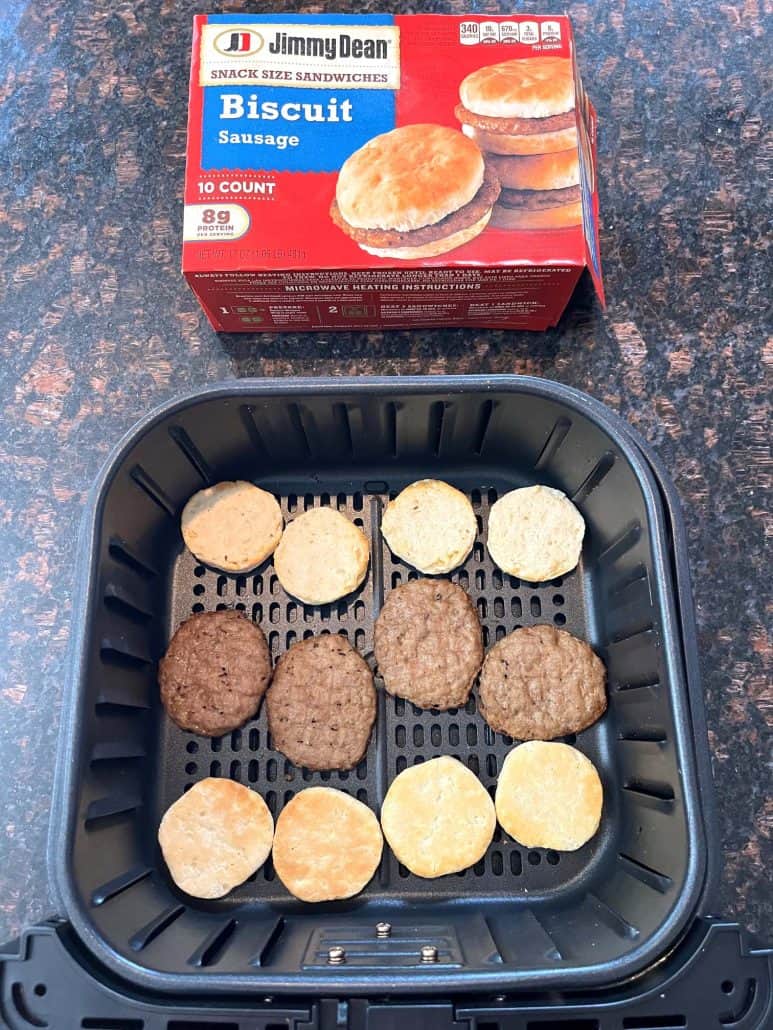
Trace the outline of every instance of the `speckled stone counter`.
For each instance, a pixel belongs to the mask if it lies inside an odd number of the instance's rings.
[[[188,5],[165,0],[5,0],[0,15],[0,553],[0,637],[3,659],[0,681],[0,941],[51,912],[45,861],[54,754],[69,639],[74,545],[83,499],[110,447],[147,409],[181,389],[232,376],[361,373],[519,372],[548,377],[588,391],[625,416],[653,445],[672,472],[685,505],[724,857],[720,912],[770,936],[773,802],[766,735],[771,716],[771,644],[766,627],[765,535],[771,531],[769,399],[773,361],[765,232],[769,224],[770,130],[763,98],[770,53],[762,4],[754,1],[571,3],[584,81],[600,115],[600,190],[608,309],[602,312],[584,283],[558,328],[544,335],[446,330],[363,334],[217,337],[179,274],[189,41],[192,10],[262,10],[276,5],[238,2]],[[422,10],[505,12],[507,4],[471,2],[420,4]],[[335,9],[411,10],[412,4],[339,3]],[[285,3],[286,9],[320,11],[323,3]],[[548,12],[551,4],[526,2],[518,10]]]

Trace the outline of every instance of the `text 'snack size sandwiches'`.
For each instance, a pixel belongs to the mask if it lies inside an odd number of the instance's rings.
[[[566,17],[232,14],[195,17],[191,75],[184,219],[183,270],[214,328],[225,331],[386,328],[451,325],[543,329],[557,322],[583,269],[588,268],[602,303],[596,180],[596,116],[578,77],[572,29]]]

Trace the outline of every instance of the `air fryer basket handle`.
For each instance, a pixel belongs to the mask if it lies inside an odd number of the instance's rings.
[[[212,1030],[263,1030],[278,1025],[297,1030],[383,1030],[398,1025],[404,1030],[468,1030],[485,1026],[521,1030],[535,1020],[576,1030],[592,1026],[598,1030],[619,1030],[620,1026],[693,1026],[706,1030],[731,1024],[737,1030],[766,1030],[773,1014],[773,950],[756,948],[751,938],[735,924],[699,919],[682,942],[663,962],[623,986],[566,998],[554,992],[544,996],[478,997],[440,1001],[394,999],[389,1001],[322,999],[256,998],[253,1003],[219,1004],[216,1000],[137,995],[88,962],[78,941],[65,922],[50,922],[32,928],[0,951],[0,1017],[9,1030],[38,1027],[67,1030],[72,1027],[116,1027],[125,1030],[165,1030],[205,1025]]]

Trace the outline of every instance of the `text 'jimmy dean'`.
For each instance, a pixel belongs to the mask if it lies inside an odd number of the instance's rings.
[[[205,86],[240,81],[246,83],[271,82],[285,87],[328,88],[332,85],[363,89],[398,89],[400,85],[400,51],[399,28],[391,25],[347,25],[344,29],[339,25],[301,24],[240,24],[219,22],[203,25],[200,55],[199,84]]]
[[[360,38],[351,36],[347,33],[341,33],[336,37],[328,37],[293,35],[283,32],[275,35],[268,45],[268,51],[272,54],[312,57],[322,57],[331,62],[338,57],[345,58],[351,57],[372,60],[384,60],[388,59],[389,43],[386,39]]]

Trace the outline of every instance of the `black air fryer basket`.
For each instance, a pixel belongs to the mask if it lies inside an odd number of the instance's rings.
[[[168,1027],[232,1027],[245,995],[271,996],[256,1027],[322,1025],[325,1011],[345,1027],[357,1011],[377,1025],[373,997],[407,997],[422,1026],[439,1004],[418,1007],[418,997],[471,998],[467,1026],[496,1027],[506,1008],[483,1018],[486,997],[503,1006],[517,991],[522,1003],[565,1006],[566,993],[613,997],[623,982],[665,971],[679,948],[704,948],[713,874],[710,778],[681,523],[672,488],[659,466],[624,423],[591,398],[557,384],[521,377],[442,377],[407,379],[248,380],[212,387],[166,404],[139,423],[115,451],[93,491],[80,549],[81,605],[75,609],[74,663],[63,723],[50,865],[68,927],[49,928],[37,942],[39,955],[53,955],[51,939],[94,980],[158,998],[159,1012],[185,999],[201,1016],[206,1000],[231,1012],[232,1023],[171,1021]],[[275,816],[297,791],[317,783],[343,789],[378,811],[389,782],[406,766],[442,754],[456,755],[492,790],[511,741],[487,728],[472,697],[464,709],[430,713],[380,691],[376,728],[365,759],[353,772],[314,773],[296,768],[270,747],[264,714],[223,739],[210,741],[179,730],[167,719],[158,699],[156,664],[176,626],[193,612],[234,606],[261,623],[275,659],[294,641],[321,632],[342,633],[371,660],[374,620],[388,591],[416,574],[385,547],[379,529],[384,505],[401,487],[422,476],[446,479],[470,495],[480,529],[471,557],[450,577],[468,591],[479,611],[487,647],[518,626],[549,622],[588,640],[608,665],[610,709],[600,722],[570,740],[594,761],[603,780],[605,800],[600,832],[575,854],[525,849],[498,830],[485,858],[464,873],[434,881],[413,877],[386,848],[380,870],[360,897],[312,907],[294,900],[267,866],[220,902],[197,902],[176,890],[160,857],[155,835],[162,812],[191,784],[206,776],[227,776],[260,791]],[[234,478],[253,480],[278,496],[287,519],[312,506],[333,505],[361,526],[371,539],[372,559],[367,579],[355,594],[336,604],[307,608],[284,593],[269,561],[252,575],[226,575],[200,565],[181,545],[178,515],[190,495],[207,484]],[[588,526],[580,567],[565,577],[534,586],[509,577],[491,564],[484,542],[488,510],[502,492],[537,482],[557,487],[573,498]],[[143,1028],[147,1024],[104,1017],[72,1026]],[[270,1001],[299,998],[297,1011]],[[344,962],[331,963],[331,949],[343,949]],[[338,999],[333,1009],[320,1008],[320,998]],[[31,959],[30,937],[17,957]],[[741,1010],[724,991],[731,1016]]]

